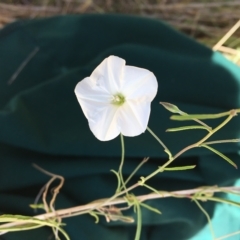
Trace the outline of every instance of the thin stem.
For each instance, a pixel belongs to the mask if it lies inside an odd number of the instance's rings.
[[[100,204],[99,206],[105,206],[109,205],[110,202],[122,195],[129,192],[130,191],[138,187],[139,186],[141,185],[138,183],[137,183],[135,184],[130,187],[129,187],[126,189],[118,193],[117,193],[113,196],[105,201],[102,205]]]
[[[220,129],[228,123],[236,114],[239,110],[239,109],[235,110],[232,110],[228,112],[227,112],[229,115],[224,121],[215,128],[212,130],[204,137],[199,141],[198,142],[193,144],[186,147],[180,151],[175,155],[173,157],[169,158],[169,160],[157,170],[151,174],[146,177],[145,180],[146,181],[154,176],[160,172],[163,172],[165,167],[166,167],[174,161],[174,160],[185,152],[193,148],[198,147],[211,136]],[[226,114],[226,112],[224,113],[225,114]],[[220,113],[219,115],[221,115]]]
[[[169,159],[173,158],[172,157],[172,155],[170,151],[166,146],[159,138],[148,126],[147,129],[151,134],[161,145],[164,149],[165,152],[169,155]]]
[[[216,240],[222,240],[233,236],[236,235],[240,234],[240,231],[236,231],[236,232],[231,233],[223,236],[215,239]]]
[[[211,220],[209,215],[206,211],[200,204],[196,199],[192,198],[192,199],[197,205],[204,214],[206,217],[208,221],[210,230],[212,235],[213,239],[215,239],[215,235],[214,230],[212,225]]]
[[[197,122],[203,126],[207,128],[208,131],[212,130],[210,129],[212,128],[203,122],[197,119],[192,119]]]
[[[170,152],[167,148],[162,142],[152,131],[148,126],[147,129],[159,142],[164,148],[167,153],[167,151],[170,153],[168,161],[158,169],[146,177],[144,178],[143,183],[145,182],[156,175],[160,172],[163,172],[165,167],[166,167],[174,161],[174,160],[185,152],[193,148],[198,147],[206,140],[211,136],[217,131],[227,124],[236,114],[239,110],[240,111],[239,109],[235,110],[232,110],[227,113],[231,114],[220,124],[210,132],[202,139],[196,143],[188,146],[183,149],[177,153],[177,154],[172,157]],[[111,198],[110,199],[112,200],[118,196],[123,194],[118,194],[120,195],[115,195]],[[142,184],[137,183],[132,187],[134,188]],[[128,192],[128,188],[127,190],[125,185],[125,192]]]
[[[191,149],[191,148],[195,148],[196,146],[197,145],[193,144],[191,145],[190,145],[186,147],[180,151],[173,157],[170,159],[163,165],[158,169],[156,170],[152,173],[146,177],[144,178],[144,182],[148,180],[156,175],[160,172],[163,172],[165,167],[166,167],[171,164],[174,160],[185,152]]]
[[[86,205],[74,207],[66,209],[62,209],[40,215],[33,217],[40,220],[44,220],[52,218],[63,218],[70,217],[76,215],[80,215],[84,213],[88,213],[93,210],[101,207],[120,204],[127,203],[126,198],[117,198],[123,195],[136,188],[143,185],[145,181],[152,177],[161,171],[174,160],[179,156],[191,148],[198,147],[213,134],[221,128],[230,121],[232,117],[236,115],[236,113],[240,112],[240,109],[229,111],[229,115],[227,119],[226,119],[218,126],[205,136],[202,140],[185,148],[180,151],[173,157],[172,157],[170,152],[167,148],[157,136],[148,128],[147,128],[150,133],[155,137],[164,148],[165,152],[169,153],[169,161],[160,168],[154,172],[144,179],[143,183],[140,182],[135,184],[130,187],[126,188],[122,175],[122,170],[124,162],[124,156],[125,152],[124,145],[123,136],[121,135],[122,154],[121,163],[119,167],[119,171],[118,173],[121,179],[122,185],[120,188],[120,190],[123,185],[124,189],[125,190],[117,192],[111,198],[107,199],[101,199],[93,202]],[[170,192],[160,192],[157,194],[155,193],[136,197],[137,200],[141,202],[142,201],[164,197],[175,197],[180,194],[187,194],[186,197],[199,191],[203,189],[197,189],[180,191]],[[1,228],[19,226],[24,224],[21,222],[14,222],[0,225],[0,231],[1,233]],[[217,189],[208,190],[208,192],[220,192],[224,189],[226,192],[229,188],[221,188]],[[208,200],[221,201],[218,199],[209,197]],[[229,187],[233,190],[240,191],[240,188]],[[172,195],[175,194],[175,196]]]
[[[233,111],[230,111],[230,115],[220,124],[215,128],[208,133],[205,137],[195,144],[198,146],[202,144],[204,142],[211,136],[220,129],[224,126],[236,115],[236,111],[235,110],[231,110]]]
[[[116,193],[117,192],[119,192],[122,186],[126,191],[126,186],[123,179],[122,170],[124,164],[125,148],[124,143],[124,139],[122,134],[120,134],[121,142],[121,146],[122,152],[121,157],[121,161],[118,172],[121,182],[121,187],[117,189]]]
[[[142,166],[144,164],[148,161],[149,157],[145,158],[140,162],[140,163],[134,170],[130,175],[125,182],[125,185],[128,183],[135,174]]]
[[[193,118],[194,121],[199,123],[201,125],[207,128],[208,131],[212,129],[212,128],[200,120],[195,118],[194,120]],[[188,115],[188,114],[180,110],[179,114],[182,115]]]
[[[147,188],[153,192],[160,195],[162,194],[159,192],[157,192],[159,191],[150,186],[146,184],[141,185]]]
[[[208,197],[208,200],[222,203],[226,203],[230,205],[237,206],[235,207],[240,207],[240,204],[238,202],[230,201],[232,200],[223,199],[215,197]]]
[[[160,172],[160,169],[155,170],[153,173],[150,174],[146,177],[144,177],[143,182],[145,182],[156,175]],[[171,158],[168,162],[173,161]]]
[[[141,234],[142,220],[141,207],[139,203],[139,201],[138,203],[136,199],[135,201],[137,213],[137,228],[135,238],[135,240],[140,240]]]
[[[191,149],[197,147],[195,146],[197,145],[194,144],[190,145],[179,152],[171,159],[167,161],[164,165],[161,166],[161,168],[159,168],[159,172],[163,172],[165,167],[166,167],[171,164],[174,160],[185,152]]]
[[[51,208],[51,211],[55,211],[54,206],[55,201],[58,194],[64,183],[64,179],[62,176],[55,174],[54,174],[50,172],[45,170],[39,166],[35,164],[32,165],[36,168],[36,169],[49,176],[52,177],[49,181],[44,187],[43,191],[42,200],[44,204],[45,211],[48,212],[49,212]],[[52,199],[51,200],[49,206],[48,206],[46,198],[47,198],[48,191],[50,186],[57,178],[58,180],[59,178],[60,182],[58,186],[54,188],[53,193]]]
[[[240,142],[240,139],[230,139],[228,140],[218,140],[214,141],[204,142],[205,145],[217,144],[226,143]]]

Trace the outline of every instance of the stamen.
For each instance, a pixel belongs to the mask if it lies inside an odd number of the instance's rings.
[[[111,103],[115,105],[119,106],[123,105],[125,101],[125,97],[120,93],[119,93],[115,95],[114,94],[113,99]]]

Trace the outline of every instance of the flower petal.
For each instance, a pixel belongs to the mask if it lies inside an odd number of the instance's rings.
[[[120,128],[117,121],[118,117],[118,112],[119,108],[114,106],[115,105],[109,105],[99,111],[98,112],[96,121],[92,122],[93,121],[89,121],[89,126],[95,137],[102,141],[106,141],[111,140],[118,136],[120,133]]]
[[[119,108],[118,123],[119,124],[121,133],[125,136],[135,136],[139,135],[145,131],[146,130],[150,114],[150,102],[146,102],[139,104],[137,104],[133,101],[127,101],[124,105]]]
[[[75,89],[75,93],[79,102],[84,113],[84,114],[89,121],[94,122],[96,121],[96,118],[99,111],[102,111],[102,108],[104,108],[109,105],[110,101],[111,101],[112,97],[108,92],[99,86],[96,85],[94,80],[88,77],[78,83]]]
[[[124,71],[123,78],[122,93],[127,99],[136,101],[137,102],[151,102],[154,98],[156,95],[158,89],[158,85],[157,80],[154,74],[148,70],[131,66],[125,66]]]
[[[104,86],[109,93],[111,94],[115,94],[119,92],[121,88],[121,81],[125,64],[125,60],[115,56],[109,56],[109,57],[103,60],[97,67],[93,72],[90,77],[98,84]]]

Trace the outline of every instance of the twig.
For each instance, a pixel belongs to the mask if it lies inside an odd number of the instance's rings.
[[[35,47],[34,49],[27,57],[20,65],[18,68],[11,77],[8,81],[7,84],[10,85],[14,82],[17,77],[21,72],[24,68],[29,62],[36,54],[39,50],[39,47]]]
[[[229,38],[230,38],[235,31],[240,27],[240,20],[226,33],[220,40],[213,48],[214,51],[217,51],[221,45],[222,46],[228,39]],[[240,5],[240,2],[239,3]]]
[[[58,175],[52,173],[47,171],[35,164],[33,164],[34,167],[45,174],[52,177],[44,187],[42,196],[42,200],[44,204],[44,208],[46,212],[55,212],[54,203],[55,205],[56,198],[58,194],[64,183],[64,179],[62,176]],[[48,206],[47,202],[47,198],[48,192],[50,185],[57,179],[61,180],[57,187],[56,186],[53,190],[53,195],[50,201],[50,203]],[[58,236],[59,228],[52,227],[53,232],[55,236],[55,239],[59,239]],[[57,217],[57,220],[60,225],[62,220],[60,217]]]
[[[49,212],[49,208],[51,209],[51,211],[55,211],[54,206],[54,205],[57,195],[62,187],[64,183],[64,178],[62,176],[54,174],[48,171],[47,171],[35,164],[33,164],[34,167],[45,174],[52,177],[49,181],[45,186],[44,189],[45,187],[43,194],[43,200],[46,212]],[[59,185],[53,189],[53,195],[49,205],[49,207],[48,206],[46,202],[46,198],[48,193],[48,190],[51,184],[55,179],[59,179],[60,181]]]
[[[110,199],[100,199],[98,200],[85,205],[78,206],[65,209],[55,210],[55,212],[51,212],[35,216],[33,217],[41,220],[45,220],[53,218],[65,218],[70,217],[74,215],[80,215],[86,213],[87,213],[91,210],[98,209],[101,205],[101,207],[117,205],[127,203],[126,199],[122,197],[123,198],[115,198],[114,200],[108,201]],[[185,190],[175,191],[170,192],[164,191],[159,191],[159,193],[152,193],[145,195],[138,196],[136,197],[138,201],[143,202],[143,201],[157,199],[171,197],[188,197],[195,194],[200,191],[205,193],[225,192],[229,192],[230,191],[233,193],[239,194],[240,192],[240,187],[228,186],[230,187],[225,187],[207,188],[205,187]],[[0,232],[2,227],[3,228],[4,228],[22,225],[24,223],[15,222],[17,223],[9,223],[0,225]]]
[[[218,49],[218,51],[229,54],[234,55],[235,55],[239,54],[239,50],[238,50],[224,46],[219,46]]]

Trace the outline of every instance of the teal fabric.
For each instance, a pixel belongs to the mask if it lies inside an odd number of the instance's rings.
[[[169,121],[170,114],[158,104],[162,101],[171,102],[184,111],[191,113],[216,113],[240,107],[240,69],[220,55],[197,43],[193,40],[175,31],[160,21],[134,17],[116,15],[81,15],[49,18],[45,19],[19,21],[9,25],[0,31],[0,151],[1,155],[0,166],[0,213],[32,215],[36,214],[29,207],[48,178],[31,166],[35,163],[51,172],[64,176],[65,184],[57,199],[56,208],[65,208],[85,204],[96,199],[110,197],[116,188],[116,179],[109,169],[117,169],[120,161],[121,149],[119,138],[106,142],[100,142],[94,137],[80,108],[73,91],[77,82],[89,75],[102,60],[110,55],[114,55],[124,58],[128,64],[148,69],[156,75],[159,85],[159,91],[151,106],[152,110],[148,126],[160,137],[173,153],[203,137],[205,133],[200,130],[178,133],[165,133],[166,128],[178,126],[182,123]],[[194,203],[187,199],[168,198],[146,202],[163,212],[161,216],[143,209],[143,226],[141,240],[184,240],[194,237],[206,224],[206,218]],[[233,185],[240,176],[240,171],[235,169],[220,158],[205,149],[198,148],[186,153],[173,164],[178,166],[196,164],[196,168],[192,171],[174,172],[164,172],[148,182],[155,188],[165,190],[178,190],[210,185]],[[68,224],[65,228],[72,240],[89,240],[100,239],[129,240],[134,239],[135,224],[125,224],[121,222],[106,223],[105,218],[97,225],[91,216],[85,215],[63,220]],[[150,156],[149,162],[142,167],[135,177],[136,182],[140,176],[146,176],[166,161],[166,155],[156,140],[147,132],[137,137],[125,138],[126,158],[123,173],[127,177],[144,157]],[[39,240],[48,239],[52,234],[51,229],[45,228],[25,232],[2,235],[0,239],[9,240]],[[237,117],[211,139],[227,139],[240,137],[240,121]],[[230,157],[240,167],[239,144],[218,145],[217,149]],[[211,202],[201,203],[212,217],[216,206]],[[140,187],[134,194],[143,194],[149,192]],[[229,223],[228,231],[237,231],[236,226]],[[197,240],[210,239],[210,232]],[[210,121],[211,126],[217,125],[218,121]],[[134,215],[130,210],[125,214]],[[235,210],[231,208],[229,214]]]
[[[222,205],[218,204],[215,209],[213,218],[211,221],[214,232],[215,238],[219,238],[228,235],[232,233],[236,233],[236,234],[228,237],[227,240],[239,240],[240,238],[239,233],[240,225],[239,223],[240,209],[234,206],[226,204]],[[190,239],[191,240],[199,240],[203,239],[206,240],[210,240],[214,239],[210,233],[210,229],[208,224],[202,230]],[[237,202],[239,202],[239,196],[238,196],[231,194],[226,195],[226,199]],[[240,180],[238,180],[235,185],[236,186],[240,187]]]

